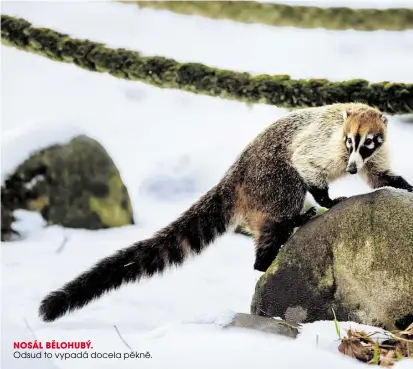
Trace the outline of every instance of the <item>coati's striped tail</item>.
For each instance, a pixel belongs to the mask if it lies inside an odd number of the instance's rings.
[[[143,277],[149,277],[157,273],[161,273],[167,267],[181,265],[190,254],[198,254],[218,236],[225,232],[231,220],[233,209],[232,192],[222,186],[217,186],[212,189],[175,221],[155,234],[153,238],[137,242],[131,246],[120,250],[108,257],[101,260],[93,267],[59,289],[46,296],[41,303],[39,310],[40,317],[45,321],[53,321],[68,312],[81,308],[93,300],[105,293],[118,288],[124,284],[136,281]]]

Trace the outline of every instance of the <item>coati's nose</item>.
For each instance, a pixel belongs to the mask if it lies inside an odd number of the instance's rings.
[[[347,172],[351,174],[356,174],[357,172],[357,167],[356,163],[350,163],[347,168]]]

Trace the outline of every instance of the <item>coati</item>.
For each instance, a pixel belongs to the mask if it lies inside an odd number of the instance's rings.
[[[256,249],[255,270],[265,271],[274,259],[279,250],[292,234],[295,228],[303,224],[315,215],[314,207],[301,215],[306,193],[310,193],[318,204],[328,209],[346,197],[330,199],[328,184],[344,175],[359,173],[372,188],[387,186],[413,191],[413,187],[401,177],[391,171],[388,157],[387,138],[387,118],[378,110],[362,103],[348,103],[298,110],[289,113],[271,125],[255,138],[242,152],[220,181],[177,219],[159,231],[151,238],[137,242],[100,261],[90,269],[44,298],[38,311],[43,321],[52,321],[68,312],[82,307],[103,294],[130,282],[162,272],[165,268],[182,264],[187,257],[198,254],[217,237],[239,221],[248,225],[248,231],[253,234]]]

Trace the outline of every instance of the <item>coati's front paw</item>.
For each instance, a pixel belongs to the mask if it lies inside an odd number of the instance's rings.
[[[292,225],[294,228],[303,226],[305,224],[314,217],[315,217],[317,213],[317,209],[314,207],[310,207],[305,213],[301,214],[300,214],[292,219]]]
[[[254,266],[254,270],[256,270],[262,272],[266,272],[266,271],[270,266],[274,260],[276,256],[277,253],[274,248],[270,248],[263,251],[258,251],[255,261]]]
[[[267,262],[269,261],[263,260],[256,259],[256,260],[254,264],[254,270],[256,270],[262,272],[266,272],[266,271],[269,267],[272,264]]]
[[[413,192],[413,186],[409,186],[407,189],[408,192]]]
[[[306,219],[308,221],[314,217],[315,217],[317,213],[317,209],[314,207],[312,207],[308,209],[303,215],[304,219]]]
[[[337,204],[342,201],[347,199],[347,197],[343,196],[344,197],[339,197],[335,199],[332,200],[332,206],[336,205]]]

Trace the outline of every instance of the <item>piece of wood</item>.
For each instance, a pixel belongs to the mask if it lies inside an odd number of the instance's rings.
[[[242,313],[237,313],[229,324],[225,325],[226,328],[233,327],[247,328],[269,333],[277,334],[285,336],[292,338],[296,338],[299,332],[298,330],[298,326],[289,323],[285,321],[281,320],[254,315]]]

